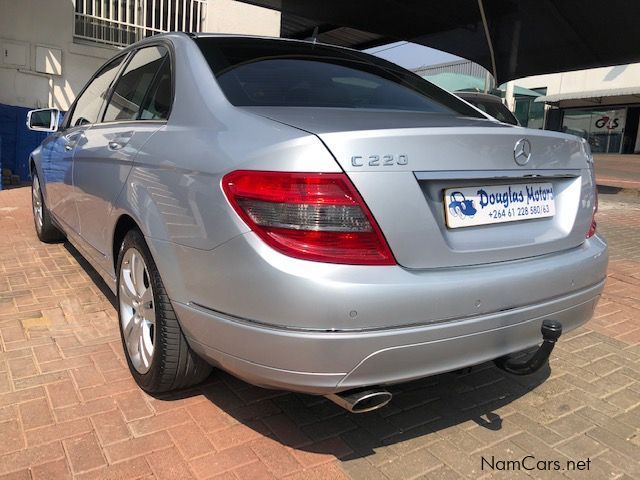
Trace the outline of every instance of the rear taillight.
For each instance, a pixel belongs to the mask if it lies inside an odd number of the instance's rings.
[[[596,214],[598,210],[598,195],[597,190],[594,183],[594,205],[592,211],[592,216],[590,226],[585,238],[590,238],[594,236],[596,232],[597,226],[596,218]]]
[[[598,199],[597,184],[595,170],[594,160],[591,151],[589,143],[584,139],[582,142],[584,148],[590,175],[593,192],[594,203],[593,204],[591,221],[586,237],[587,239],[592,237],[595,235],[597,227],[596,216],[598,209]]]
[[[237,213],[260,238],[273,248],[287,255],[301,259],[332,263],[367,265],[394,265],[395,260],[379,228],[361,197],[344,173],[295,173],[252,171],[235,171],[224,176],[222,180],[223,191]]]

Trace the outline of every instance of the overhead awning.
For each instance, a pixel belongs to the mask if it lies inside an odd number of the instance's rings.
[[[569,100],[576,100],[620,96],[640,96],[640,86],[634,86],[632,87],[605,89],[586,91],[572,92],[541,96],[535,99],[534,102],[554,103]]]
[[[305,39],[312,36],[317,27],[317,41],[361,49],[402,40],[423,44],[474,61],[493,73],[498,83],[531,75],[612,65],[640,62],[640,29],[637,22],[640,17],[640,1],[614,0],[450,0],[444,1],[431,0],[239,0],[248,3],[281,11],[281,33],[283,37]]]

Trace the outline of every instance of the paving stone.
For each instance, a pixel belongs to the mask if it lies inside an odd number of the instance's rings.
[[[35,399],[23,403],[19,405],[20,414],[23,426],[25,430],[40,427],[46,425],[52,424],[54,421],[49,405],[46,399]]]
[[[16,420],[11,420],[9,421],[0,423],[0,455],[1,455],[23,449],[25,444],[22,429],[19,422]]]
[[[247,445],[241,445],[241,446],[229,449],[222,452],[209,454],[191,461],[190,465],[195,475],[201,478],[206,478],[215,476],[240,467],[258,460],[257,456],[251,448]]]
[[[33,466],[31,469],[31,473],[33,480],[68,480],[72,478],[72,475],[65,459],[58,460],[40,465]]]
[[[161,431],[155,433],[130,439],[103,447],[110,463],[113,463],[162,450],[173,446],[171,439],[166,431]]]
[[[184,457],[187,460],[210,453],[214,450],[213,445],[194,421],[169,428],[168,431],[172,438],[174,443]]]
[[[78,396],[76,392],[76,389],[71,380],[66,380],[61,382],[49,384],[45,387],[53,408],[60,408],[78,404],[79,402]]]
[[[94,434],[88,433],[62,441],[63,442],[71,468],[73,473],[80,473],[97,468],[106,464],[102,451]]]
[[[187,463],[178,451],[174,448],[170,448],[145,456],[155,476],[159,480],[185,480],[195,478]]]
[[[79,480],[118,480],[138,478],[142,478],[152,473],[148,463],[142,456],[134,459],[125,461],[110,465],[82,474],[76,476],[75,478]]]
[[[83,433],[87,433],[92,431],[92,426],[88,419],[82,419],[74,420],[67,422],[55,424],[26,431],[25,434],[28,445],[38,445],[76,436]]]
[[[266,468],[270,472],[275,476],[279,478],[296,472],[302,469],[302,465],[296,459],[290,450],[282,448],[281,444],[275,440],[267,437],[263,437],[253,441],[249,444],[254,453],[257,455],[261,462]]]

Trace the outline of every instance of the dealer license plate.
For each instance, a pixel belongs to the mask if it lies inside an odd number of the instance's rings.
[[[552,183],[526,183],[518,184],[470,187],[446,189],[444,193],[444,203],[447,227],[456,228],[534,219],[555,216],[554,192]]]

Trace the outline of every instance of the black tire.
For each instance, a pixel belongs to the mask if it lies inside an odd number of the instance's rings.
[[[186,388],[201,382],[210,374],[212,367],[198,356],[189,346],[183,334],[177,318],[165,289],[160,275],[142,234],[137,230],[131,230],[126,235],[119,251],[117,266],[117,282],[118,314],[122,344],[129,368],[136,382],[145,392],[157,394],[173,390]],[[148,371],[141,373],[134,367],[125,339],[122,317],[121,296],[124,295],[121,290],[121,272],[123,259],[127,250],[133,248],[140,253],[146,265],[150,284],[152,289],[155,314],[155,338],[152,359]]]
[[[34,219],[34,226],[39,240],[45,243],[56,243],[64,240],[65,236],[53,223],[42,193],[41,186],[37,173],[34,172],[32,184],[32,211]],[[38,218],[36,198],[39,197],[40,203],[41,216],[41,223]],[[39,193],[35,193],[37,189]]]

